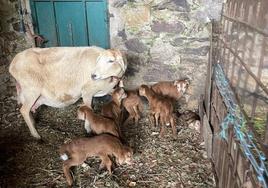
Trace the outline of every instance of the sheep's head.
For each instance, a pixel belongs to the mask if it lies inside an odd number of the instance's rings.
[[[92,80],[96,80],[105,79],[112,76],[117,77],[122,77],[126,70],[127,66],[127,64],[123,57],[122,53],[119,50],[115,49],[110,49],[103,51],[99,56],[96,61],[96,65],[95,69],[91,75]]]

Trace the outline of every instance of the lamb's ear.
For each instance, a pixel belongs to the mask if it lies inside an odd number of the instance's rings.
[[[123,80],[120,80],[119,83],[119,87],[123,88],[124,86]]]
[[[86,118],[86,114],[80,107],[77,112],[77,118],[81,120],[85,120]]]
[[[175,80],[174,82],[174,86],[176,86],[178,84],[178,80]]]

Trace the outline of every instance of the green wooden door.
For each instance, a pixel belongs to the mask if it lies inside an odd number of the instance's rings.
[[[109,31],[107,13],[107,0],[71,0],[73,1],[65,0],[31,0],[31,8],[35,30],[39,34],[43,36],[47,40],[46,47],[57,46],[90,46],[94,45],[99,46],[105,48],[109,48]]]

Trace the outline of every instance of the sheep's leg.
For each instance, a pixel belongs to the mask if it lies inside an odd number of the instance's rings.
[[[31,110],[34,114],[36,112],[37,108],[43,104],[41,96],[35,101],[35,102],[33,106],[32,105]]]
[[[19,83],[17,81],[16,85],[17,97],[18,104],[21,104],[22,103],[21,96],[21,87]]]
[[[28,91],[30,92],[25,92],[21,93],[22,95],[24,94],[24,96],[23,96],[25,100],[24,100],[21,108],[20,111],[29,129],[32,136],[38,139],[42,139],[41,138],[36,129],[34,125],[34,120],[33,120],[31,112],[30,112],[32,107],[35,103],[40,95],[41,94],[34,94],[30,93],[33,91]],[[25,93],[29,94],[31,95],[25,95],[26,94]]]
[[[63,171],[67,181],[67,182],[70,187],[73,183],[73,179],[70,172],[70,167],[79,165],[83,163],[86,159],[86,157],[74,157],[71,159],[67,160],[63,162]]]

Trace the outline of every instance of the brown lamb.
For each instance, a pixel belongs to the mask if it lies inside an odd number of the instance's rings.
[[[88,122],[89,126],[87,129],[89,129],[93,131],[93,132],[97,134],[108,133],[115,136],[119,138],[121,138],[121,133],[119,128],[113,120],[94,113],[92,109],[86,106],[81,106],[78,110],[78,119],[84,120]]]
[[[152,90],[156,93],[163,96],[168,97],[174,100],[177,100],[184,95],[189,86],[189,84],[188,80],[177,80],[173,81],[167,81],[159,82],[151,86]]]
[[[123,99],[127,96],[124,90],[125,89],[118,87],[120,88],[115,89],[112,94],[112,101],[108,103],[103,105],[101,112],[102,115],[109,118],[113,119],[117,124],[117,125],[121,125],[120,124],[122,120],[121,105]]]
[[[128,96],[124,99],[123,100],[122,104],[123,106],[129,114],[129,115],[124,124],[126,124],[131,120],[133,119],[135,121],[135,125],[137,125],[139,120],[141,117],[141,113],[143,110],[143,104],[139,96],[137,91],[133,90],[134,91],[126,91],[127,95]]]
[[[165,126],[170,124],[172,128],[173,133],[173,137],[176,138],[177,133],[175,124],[175,120],[173,114],[173,108],[172,101],[169,99],[162,96],[158,95],[151,89],[146,85],[141,85],[139,89],[139,94],[142,96],[146,97],[149,103],[150,111],[150,115],[149,115],[151,123],[151,125],[153,125],[155,119],[155,123],[156,127],[158,124],[158,120],[160,117],[161,128],[160,133],[160,137],[163,137],[164,135],[165,130]]]
[[[130,165],[132,163],[133,151],[131,148],[123,145],[122,144],[119,139],[111,135],[105,134],[100,135],[88,138],[80,138],[72,140],[70,143],[64,144],[61,146],[59,151],[61,159],[63,160],[63,170],[68,184],[70,187],[73,183],[73,179],[70,173],[70,167],[79,165],[83,163],[87,158],[95,156],[100,157],[101,160],[100,169],[105,168],[109,171],[110,175],[112,172],[112,162],[109,156],[115,156],[117,164],[121,164],[125,163]]]

